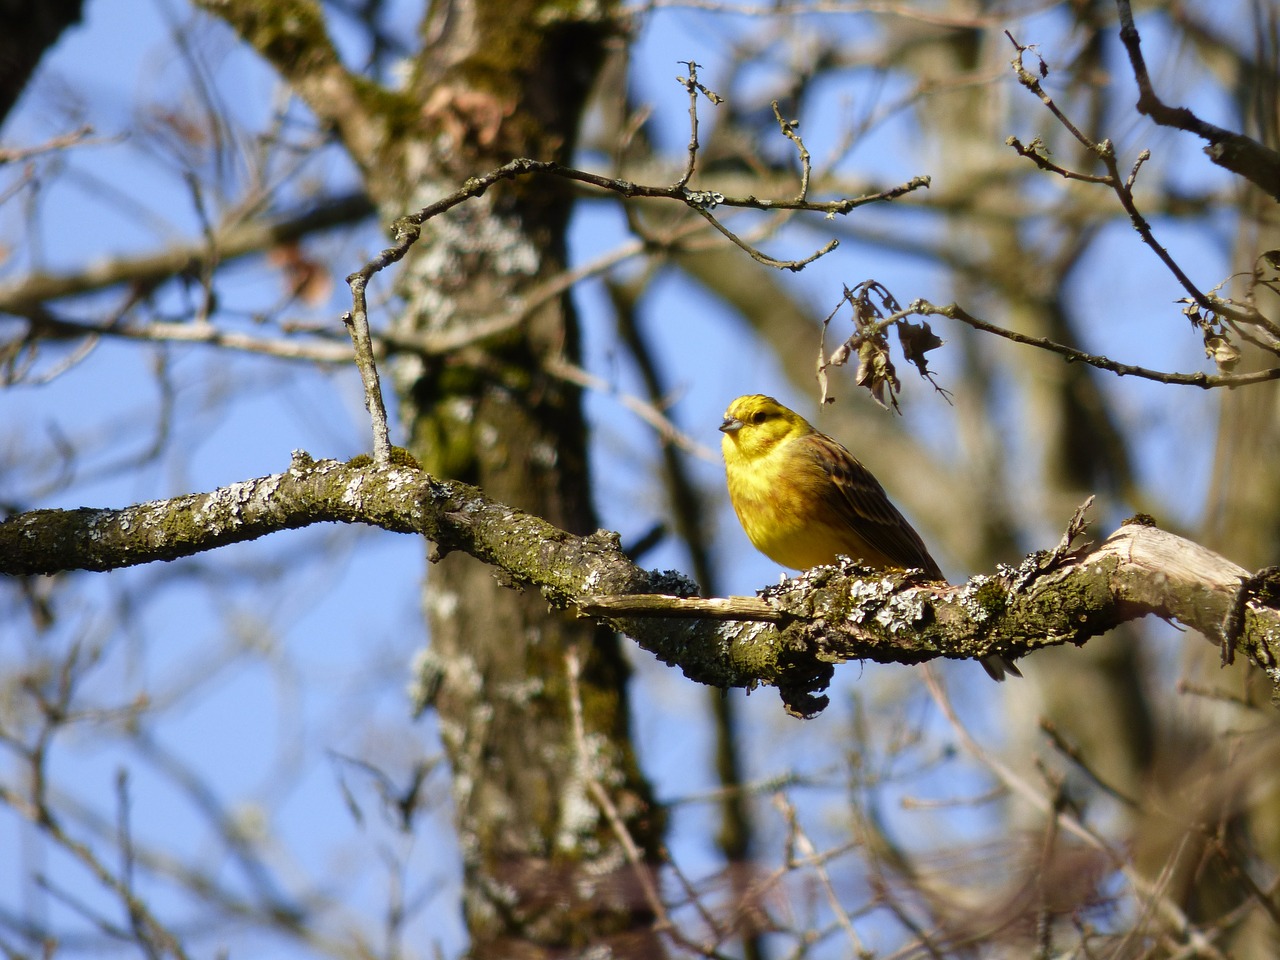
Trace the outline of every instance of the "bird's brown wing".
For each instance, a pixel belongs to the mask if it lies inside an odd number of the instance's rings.
[[[889,499],[879,482],[850,452],[835,440],[819,432],[800,439],[806,446],[805,453],[827,473],[832,482],[822,488],[829,509],[852,528],[868,545],[880,553],[888,565],[921,569],[929,578],[946,579],[920,537]]]

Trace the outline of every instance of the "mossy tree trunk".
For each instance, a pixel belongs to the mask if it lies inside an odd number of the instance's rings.
[[[628,730],[627,666],[613,634],[549,609],[539,594],[509,590],[482,562],[457,554],[433,565],[424,592],[431,637],[424,667],[453,771],[455,812],[465,873],[464,910],[475,957],[561,956],[607,943],[622,956],[655,956],[647,869],[628,862],[626,846],[602,810],[601,789],[648,864],[654,862],[659,829],[649,794],[635,762]],[[431,4],[422,22],[421,43],[404,90],[387,90],[349,72],[337,59],[317,4],[295,1],[206,0],[205,6],[227,20],[278,68],[319,116],[331,122],[366,178],[366,186],[387,222],[456,190],[464,181],[515,157],[566,160],[606,45],[617,29],[612,4],[582,6],[538,0],[448,0]],[[400,356],[394,367],[408,446],[432,474],[476,483],[492,496],[577,533],[595,529],[579,391],[547,371],[548,360],[577,361],[578,330],[569,297],[557,296],[532,309],[513,331],[439,357]],[[397,279],[404,306],[395,321],[396,333],[465,332],[523,310],[542,284],[564,271],[571,194],[559,183],[531,180],[499,186],[428,224]],[[567,679],[570,651],[580,658],[579,713]]]
[[[503,587],[489,568],[467,556],[453,555],[434,565],[426,587],[431,667],[439,684],[434,702],[454,772],[456,816],[466,875],[464,905],[475,956],[541,956],[609,941],[621,955],[654,956],[643,885],[592,793],[591,780],[604,787],[642,846],[653,850],[657,838],[650,799],[636,767],[628,731],[627,669],[615,635],[549,610],[542,596]],[[432,7],[413,88],[427,126],[421,168],[406,167],[406,210],[451,191],[468,177],[517,156],[565,160],[611,25],[570,7],[536,0],[471,0]],[[547,360],[577,360],[578,329],[569,298],[557,297],[534,310],[517,330],[499,340],[437,360],[404,364],[397,374],[410,449],[433,474],[467,480],[502,500],[579,534],[595,529],[579,391],[546,371]],[[571,196],[560,184],[532,181],[498,187],[431,227],[400,280],[408,306],[398,321],[402,332],[457,331],[507,316],[566,267],[565,234]],[[576,739],[565,652],[580,655],[583,739]]]

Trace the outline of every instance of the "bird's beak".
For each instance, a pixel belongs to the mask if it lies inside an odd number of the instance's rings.
[[[727,434],[733,433],[745,426],[742,420],[727,415],[718,429]]]

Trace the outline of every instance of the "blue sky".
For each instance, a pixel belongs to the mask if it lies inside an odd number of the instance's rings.
[[[273,833],[268,859],[297,890],[318,874],[340,879],[324,893],[337,917],[377,908],[397,876],[426,901],[411,927],[416,943],[437,943],[451,956],[461,947],[445,777],[438,771],[428,785],[438,810],[415,839],[400,835],[380,816],[373,783],[339,758],[365,756],[399,777],[440,750],[432,722],[408,719],[408,663],[424,640],[417,588],[424,571],[422,543],[383,532],[329,528],[292,532],[165,567],[70,577],[61,620],[52,634],[38,635],[27,621],[0,622],[0,660],[10,670],[79,641],[102,655],[84,690],[85,701],[112,710],[143,694],[169,713],[156,732],[160,745],[200,770],[237,824]],[[43,383],[0,390],[0,455],[21,461],[0,474],[0,495],[28,506],[111,506],[198,490],[283,470],[293,449],[343,459],[369,446],[355,367],[311,368],[191,347],[153,348],[106,340],[68,372]],[[86,116],[102,141],[67,153],[68,175],[48,166],[35,230],[20,199],[0,205],[0,286],[31,268],[65,269],[198,236],[199,218],[172,157],[139,148],[136,125],[181,101],[185,75],[166,47],[167,24],[189,16],[180,3],[88,1],[85,24],[66,34],[2,136],[6,147],[40,142]],[[838,672],[830,711],[803,726],[781,714],[775,692],[733,693],[742,704],[751,780],[800,770],[823,784],[802,793],[801,813],[818,833],[839,827],[848,789],[835,763],[861,708],[894,706],[871,720],[876,729],[937,729],[904,668],[848,665]],[[646,297],[643,313],[678,399],[672,414],[687,432],[714,451],[723,407],[738,393],[766,392],[807,405],[770,356],[716,300],[678,277],[665,277]],[[1203,362],[1198,345],[1168,318],[1178,292],[1125,225],[1117,225],[1079,269],[1073,297],[1080,312],[1100,318],[1097,348],[1150,366],[1197,370]],[[127,765],[136,831],[157,846],[198,857],[215,849],[207,819],[116,730],[103,740],[72,729],[57,741],[52,768],[109,823],[116,808],[116,772]],[[1123,422],[1152,425],[1139,444],[1139,466],[1177,521],[1194,521],[1203,501],[1216,405],[1212,395],[1110,380],[1105,385]],[[703,689],[637,652],[636,731],[646,767],[664,800],[695,796],[714,787]],[[733,38],[763,29],[753,20],[725,24],[703,13],[670,11],[643,18],[632,72],[639,99],[652,105],[658,135],[677,153],[687,137],[686,100],[674,78],[693,57],[713,89]],[[658,511],[652,435],[614,396],[588,394],[602,522],[627,537],[644,532]],[[849,244],[795,279],[796,291],[821,315],[837,303],[841,284],[876,276],[905,300],[952,297],[939,270],[885,251]],[[83,923],[30,881],[40,871],[91,905],[108,902],[96,885],[9,814],[0,810],[0,847],[18,851],[0,870],[0,908],[30,904],[54,922]],[[216,31],[203,37],[221,94],[246,125],[261,125],[279,99],[274,79],[255,59]],[[947,175],[911,153],[912,126],[903,120],[886,123],[846,163],[889,184],[923,173]],[[639,391],[634,371],[618,356],[598,282],[575,291],[583,317],[587,367],[625,391]],[[727,592],[747,594],[779,577],[778,568],[751,550],[721,498],[715,547]],[[694,878],[717,868],[712,807],[691,801],[673,816],[672,851]],[[839,112],[876,94],[875,77],[852,74],[831,82],[801,126],[815,157],[826,153]],[[901,426],[945,451],[958,412],[910,375]],[[237,311],[278,297],[274,273],[236,266],[220,284],[228,323],[254,329]],[[1161,237],[1210,286],[1227,273],[1221,238],[1169,226]],[[616,210],[585,204],[573,225],[572,251],[579,262],[622,240]],[[315,241],[344,271],[357,267],[382,240],[373,229]],[[173,391],[172,449],[141,469],[120,469],[122,454],[137,455],[155,435],[165,389]],[[943,759],[905,783],[917,795],[940,796],[973,785]],[[1195,146],[1131,121],[1120,127],[1122,150],[1149,145],[1195,161]],[[945,666],[961,700],[1004,701],[1009,688],[987,689],[976,664]],[[46,496],[38,492],[57,473],[60,438],[83,450],[75,483]],[[824,224],[816,217],[769,244],[790,253],[821,245]],[[308,173],[319,182],[351,183],[351,170],[330,153]],[[1021,40],[1051,43],[1056,22],[1049,15],[1019,25]],[[336,324],[346,290],[337,278],[333,296],[305,319]],[[687,568],[682,549],[667,543],[645,559],[650,566]],[[695,464],[698,483],[719,492],[722,468],[712,460]],[[186,900],[164,885],[147,889],[181,918]],[[112,293],[67,308],[89,318],[119,299]],[[252,884],[245,871],[226,861],[216,871],[236,890]],[[763,835],[776,850],[782,822],[764,802]],[[867,20],[840,21],[851,42],[871,42]],[[982,703],[965,702],[967,718],[997,736]],[[166,691],[190,688],[191,698],[169,711]],[[307,956],[298,944],[273,943],[274,956]],[[944,385],[956,367],[944,350],[936,363]],[[766,92],[774,74],[765,64],[753,81]],[[714,135],[714,110],[704,105],[704,139]],[[1052,543],[1065,517],[1043,518]],[[893,820],[909,832],[919,820],[895,811]],[[52,370],[60,355],[50,350],[39,369]],[[212,593],[199,582],[214,568]],[[86,720],[111,732],[111,719]],[[977,811],[975,832],[991,824]]]

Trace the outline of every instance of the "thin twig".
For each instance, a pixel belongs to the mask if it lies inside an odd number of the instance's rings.
[[[1249,137],[1204,121],[1188,108],[1167,106],[1156,93],[1141,50],[1141,39],[1135,24],[1129,0],[1116,0],[1120,24],[1120,39],[1127,53],[1139,91],[1136,109],[1161,126],[1172,127],[1196,134],[1208,143],[1204,151],[1212,162],[1250,181],[1280,201],[1280,153]]]
[[[583,615],[604,617],[627,616],[684,619],[697,619],[712,617],[718,620],[783,623],[788,617],[766,601],[747,597],[707,598],[690,597],[686,598],[656,594],[636,594],[623,596],[583,596],[574,604]]]
[[[1193,386],[1205,389],[1241,386],[1280,379],[1280,366],[1242,374],[1218,374],[1165,372],[1118,362],[1106,357],[1087,353],[1046,338],[1029,336],[996,325],[972,316],[957,304],[937,306],[924,300],[916,300],[907,309],[907,314],[944,316],[963,323],[975,329],[1002,337],[1012,342],[1036,347],[1061,355],[1069,362],[1078,362],[1122,376],[1131,376],[1163,383]]]
[[[167,247],[156,253],[95,261],[83,269],[67,273],[35,273],[12,283],[0,285],[0,311],[27,317],[41,305],[58,298],[69,297],[122,285],[141,290],[149,290],[159,283],[178,275],[200,270],[210,251],[209,243],[202,240]],[[373,214],[372,204],[362,192],[352,192],[326,199],[300,210],[276,217],[245,220],[234,218],[218,227],[215,245],[219,262],[225,266],[232,261],[259,254],[265,248],[290,243],[316,232],[357,223]]]
[[[163,926],[144,901],[131,892],[126,881],[112,872],[88,845],[70,836],[49,806],[42,786],[44,779],[44,751],[37,751],[29,757],[32,786],[30,799],[24,799],[0,784],[0,802],[21,815],[38,828],[57,846],[87,869],[100,884],[117,896],[128,912],[141,940],[140,946],[161,948],[180,960],[189,957],[180,941]]]
[[[1070,743],[1050,719],[1042,717],[1039,722],[1040,728],[1052,741],[1056,749],[1078,767],[1095,786],[1130,810],[1140,810],[1140,802],[1109,782],[1093,767],[1077,745]]]
[[[1044,152],[1045,146],[1038,136],[1025,146],[1020,139],[1010,135],[1004,142],[1020,156],[1032,161],[1040,169],[1056,174],[1066,179],[1101,185],[1110,185],[1112,181],[1109,175],[1086,174],[1071,170],[1051,161]]]
[[[858,934],[847,911],[843,908],[825,865],[825,860],[820,857],[816,847],[800,825],[794,805],[780,792],[773,799],[774,805],[782,815],[787,825],[789,848],[800,851],[805,863],[816,875],[832,912],[849,940],[855,956],[862,957],[872,956]],[[788,858],[788,866],[795,867],[799,862],[792,853]]]
[[[366,278],[354,273],[348,280],[352,291],[353,309],[343,314],[342,319],[350,334],[355,352],[355,362],[360,373],[365,395],[365,406],[371,417],[373,440],[373,459],[380,466],[388,466],[391,462],[391,448],[386,410],[381,391],[368,320],[365,293]]]
[[[93,145],[107,143],[118,143],[122,138],[118,137],[90,139],[95,130],[89,125],[84,125],[73,131],[54,137],[40,144],[27,147],[0,148],[0,166],[30,159],[45,153],[60,151],[73,146]]]
[[[395,243],[346,278],[352,293],[352,308],[343,318],[351,333],[373,427],[375,462],[388,464],[390,452],[385,413],[369,334],[365,291],[370,278],[403,258],[419,237],[422,224],[462,203],[483,195],[493,184],[533,174],[546,174],[584,183],[628,197],[648,197],[678,200],[700,214],[726,237],[764,264],[796,271],[835,248],[838,242],[834,240],[805,260],[779,261],[755,250],[722,225],[706,208],[721,205],[758,209],[789,209],[844,214],[874,199],[889,199],[928,184],[928,178],[918,178],[873,196],[821,203],[806,201],[766,201],[754,197],[727,198],[717,193],[686,190],[687,177],[668,187],[645,186],[564,166],[554,162],[517,158],[481,176],[470,178],[455,192],[394,222]],[[696,95],[699,91],[710,98],[718,96],[697,82],[692,69],[686,82]],[[696,153],[696,126],[690,150]]]
[[[682,61],[688,69],[688,77],[678,77],[677,81],[685,87],[689,96],[690,138],[688,145],[688,161],[682,174],[672,187],[682,190],[686,187],[696,168],[697,154],[700,147],[698,135],[697,97],[700,92],[713,104],[718,105],[724,102],[723,98],[700,83],[697,78],[698,63],[692,61]]]
[[[1068,178],[1110,187],[1144,243],[1152,250],[1195,303],[1205,310],[1240,323],[1261,327],[1280,340],[1280,326],[1256,310],[1203,292],[1183,270],[1164,246],[1157,240],[1149,223],[1139,209],[1134,197],[1133,188],[1138,171],[1149,156],[1145,151],[1140,155],[1127,176],[1121,176],[1113,142],[1108,139],[1095,141],[1074,124],[1044,89],[1039,80],[1023,64],[1024,53],[1036,53],[1030,46],[1020,44],[1007,29],[1005,35],[1017,50],[1010,63],[1020,83],[1039,98],[1061,125],[1087,150],[1101,161],[1106,171],[1105,176],[1076,173],[1052,162],[1043,153],[1043,146],[1037,139],[1026,147],[1014,136],[1005,141],[1020,155],[1032,160],[1040,168]],[[1048,66],[1037,52],[1042,77],[1048,74]],[[1116,0],[1121,6],[1122,17],[1129,4],[1123,0]]]
[[[617,398],[618,402],[650,425],[663,440],[706,462],[718,462],[719,458],[709,447],[700,443],[681,430],[654,405],[634,395],[622,393],[605,380],[564,359],[552,359],[545,364],[545,369],[553,375],[568,382]]]
[[[670,917],[654,883],[649,867],[617,808],[592,772],[593,762],[587,741],[580,686],[581,662],[576,646],[571,644],[564,650],[572,728],[580,775],[586,779],[587,785],[636,872],[645,897],[656,918],[659,928],[673,929]]]
[[[811,173],[811,158],[809,153],[797,131],[799,120],[787,120],[782,117],[778,100],[773,100],[771,104],[774,116],[784,136],[795,145],[799,155],[802,170],[800,189],[796,198],[799,202],[807,199]]]
[[[961,722],[934,670],[927,667],[922,671],[929,692],[960,741],[961,747],[1026,803],[1043,815],[1055,818],[1061,829],[1106,856],[1113,868],[1122,874],[1136,895],[1144,899],[1144,909],[1158,910],[1165,920],[1178,934],[1212,960],[1227,960],[1176,903],[1165,895],[1163,885],[1169,878],[1165,875],[1153,882],[1139,874],[1126,853],[1115,848],[1096,832],[1061,807],[1055,807],[1052,801],[1020,775],[980,745]]]

